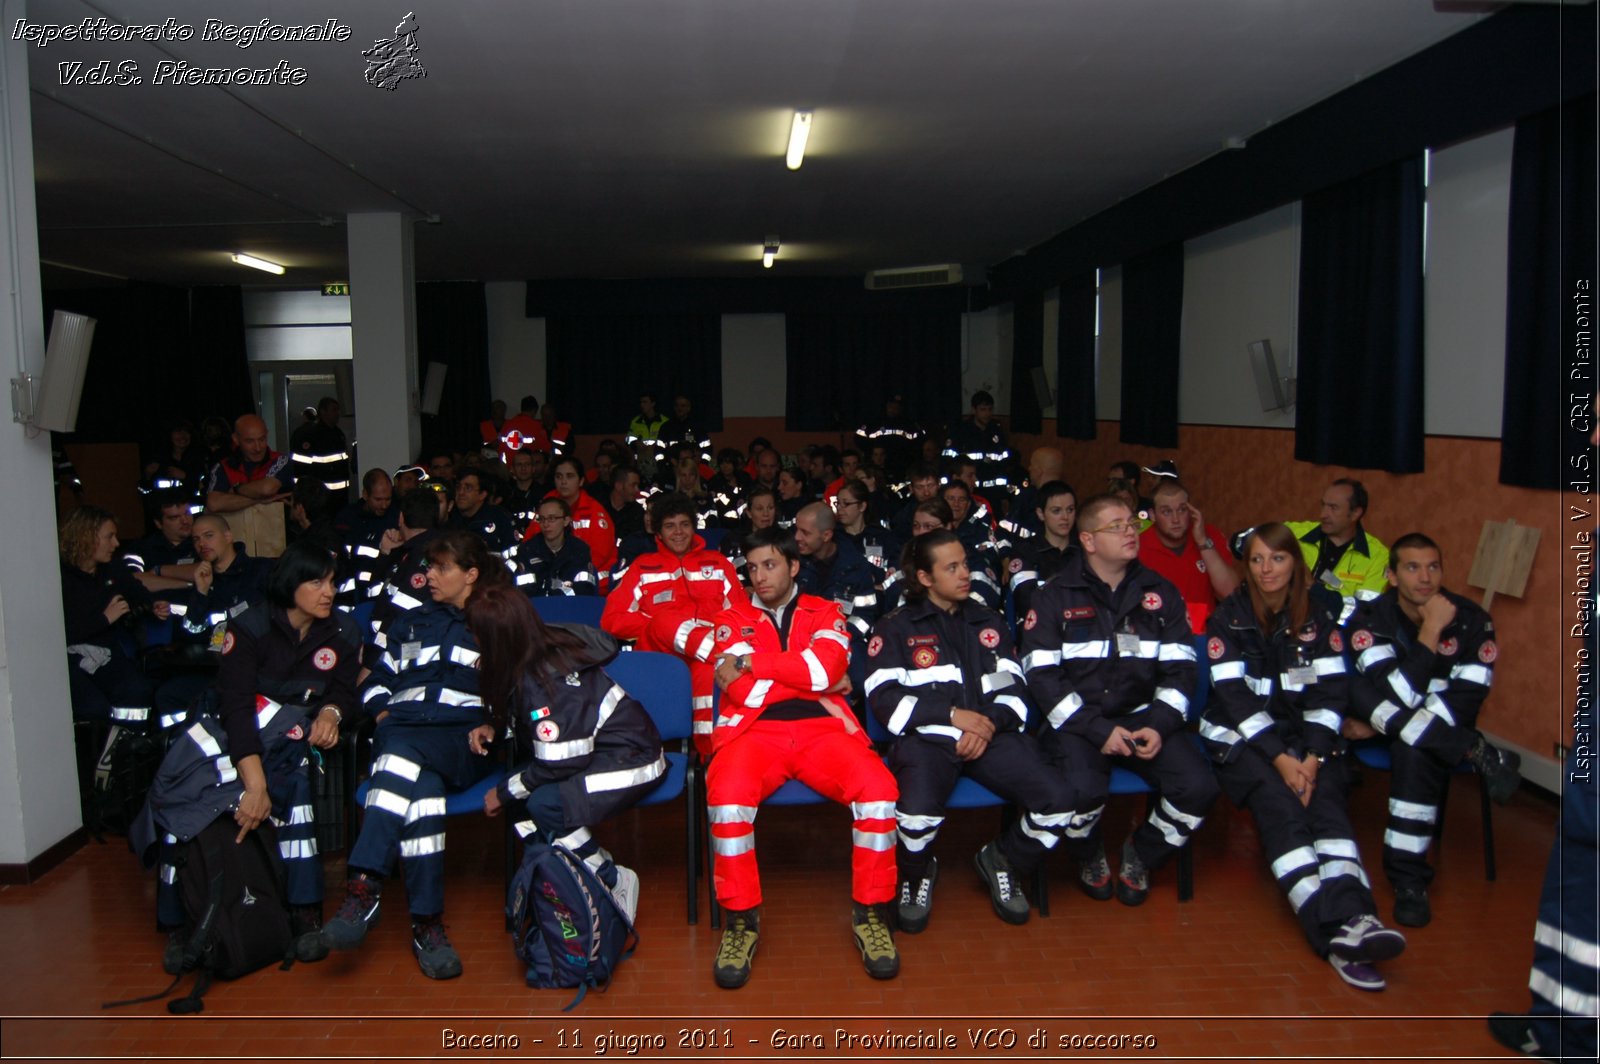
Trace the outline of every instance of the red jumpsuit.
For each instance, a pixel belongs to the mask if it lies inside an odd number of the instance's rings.
[[[713,625],[691,630],[685,643],[694,656],[711,662],[721,655],[749,655],[749,670],[726,689],[712,738],[714,756],[707,772],[707,797],[714,858],[714,889],[722,906],[735,911],[755,908],[762,900],[752,827],[759,804],[786,781],[796,778],[831,800],[849,804],[852,814],[852,900],[865,906],[892,901],[897,888],[895,803],[899,794],[895,779],[876,754],[842,696],[828,693],[847,675],[849,628],[835,603],[799,593],[780,612],[781,626],[768,611],[746,601],[718,614]]]
[[[636,559],[607,598],[601,628],[621,639],[635,641],[638,649],[665,652],[687,657],[691,673],[695,746],[703,755],[710,756],[713,725],[714,668],[707,660],[687,654],[685,641],[697,621],[706,631],[711,620],[728,607],[749,601],[732,564],[720,553],[706,548],[702,537],[694,537],[690,550],[680,558],[658,541],[659,549]]]

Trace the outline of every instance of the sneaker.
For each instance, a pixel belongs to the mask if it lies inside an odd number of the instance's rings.
[[[379,920],[381,885],[379,881],[363,876],[356,876],[348,881],[346,897],[335,915],[321,929],[322,940],[332,949],[346,950],[358,947],[364,939],[368,930]]]
[[[1367,962],[1388,960],[1400,955],[1405,949],[1406,941],[1400,933],[1383,925],[1374,915],[1364,914],[1346,921],[1329,943],[1330,952],[1349,960]]]
[[[627,917],[629,924],[634,922],[639,899],[640,881],[636,872],[621,865],[615,865],[616,883],[612,890],[612,896],[617,906]]]
[[[905,880],[901,882],[896,916],[898,929],[906,933],[915,934],[925,930],[930,920],[932,892],[938,876],[937,858],[931,858],[923,874],[916,880]]]
[[[1097,901],[1109,901],[1113,895],[1112,877],[1107,857],[1102,849],[1090,859],[1079,863],[1078,885],[1087,895]]]
[[[1431,906],[1426,889],[1421,887],[1396,887],[1393,914],[1397,923],[1403,926],[1418,928],[1427,926],[1431,921]]]
[[[974,858],[976,869],[988,888],[992,906],[995,912],[1003,921],[1013,924],[1022,924],[1028,921],[1030,914],[1030,904],[1016,884],[1014,870],[996,843],[991,842],[978,851]]]
[[[1543,1055],[1543,1047],[1534,1034],[1528,1016],[1501,1012],[1494,1012],[1487,1020],[1491,1035],[1503,1046],[1521,1054],[1531,1056]]]
[[[184,952],[186,941],[182,928],[170,932],[163,952],[162,965],[163,971],[170,975],[176,976],[181,974],[184,970]]]
[[[899,974],[899,960],[890,922],[889,906],[885,904],[863,905],[858,903],[853,906],[852,928],[856,944],[861,952],[865,970],[873,979],[891,979]]]
[[[735,989],[743,986],[750,977],[753,956],[758,945],[759,929],[756,910],[728,911],[724,913],[726,924],[714,965],[714,977],[718,986],[727,989]]]
[[[1520,755],[1512,751],[1504,750],[1487,742],[1480,732],[1467,755],[1467,760],[1480,775],[1491,800],[1496,804],[1505,805],[1520,786]]]
[[[292,935],[296,960],[303,963],[313,963],[326,958],[330,947],[322,940],[321,931],[323,925],[321,904],[292,907],[290,913]]]
[[[1330,953],[1327,959],[1338,975],[1347,983],[1359,989],[1370,991],[1383,991],[1386,987],[1386,982],[1376,969],[1367,963],[1341,956],[1336,953]]]
[[[436,916],[425,919],[413,919],[412,929],[413,939],[413,951],[422,972],[427,978],[438,980],[454,978],[462,975],[462,966],[459,956],[448,940],[445,927],[440,917]]]
[[[1147,898],[1149,891],[1149,874],[1130,837],[1124,845],[1120,868],[1115,887],[1117,900],[1126,906],[1140,906]]]

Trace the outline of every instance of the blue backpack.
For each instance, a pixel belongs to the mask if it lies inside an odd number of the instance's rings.
[[[584,862],[564,846],[534,843],[527,846],[520,867],[510,885],[507,906],[516,954],[527,966],[525,981],[532,988],[580,988],[577,996],[562,1011],[569,1011],[581,1001],[591,986],[605,988],[618,964],[632,954],[639,939],[626,915],[616,904],[609,889]]]

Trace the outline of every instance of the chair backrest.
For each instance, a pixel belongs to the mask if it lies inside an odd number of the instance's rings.
[[[549,623],[573,623],[599,627],[606,600],[600,596],[537,596],[529,599],[542,621]]]
[[[729,530],[723,527],[701,528],[698,533],[702,538],[707,548],[711,550],[717,550]]]
[[[627,651],[620,654],[604,667],[607,675],[644,706],[663,740],[685,739],[692,736],[692,701],[690,675],[686,663],[676,656],[660,652],[640,651]]]

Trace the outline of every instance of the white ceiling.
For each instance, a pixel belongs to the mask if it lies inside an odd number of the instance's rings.
[[[31,0],[28,17],[40,23],[173,20],[196,27],[195,40],[157,44],[58,42],[30,51],[41,253],[44,260],[119,276],[175,283],[256,283],[269,277],[228,263],[227,250],[247,250],[289,265],[284,283],[303,286],[345,279],[345,213],[400,210],[421,217],[415,248],[418,279],[754,275],[763,236],[781,238],[778,272],[847,275],[871,268],[950,262],[987,267],[1275,122],[1470,25],[1494,5],[1407,0],[430,0],[236,0]],[[350,41],[237,45],[198,40],[206,18],[300,24],[336,17],[353,30]],[[386,91],[365,83],[361,50],[392,31],[413,4],[425,77]],[[224,88],[151,84],[162,58],[207,66],[304,66],[303,86]],[[57,63],[134,60],[144,84],[61,86]],[[782,165],[791,109],[816,110],[811,149],[798,173]]]

